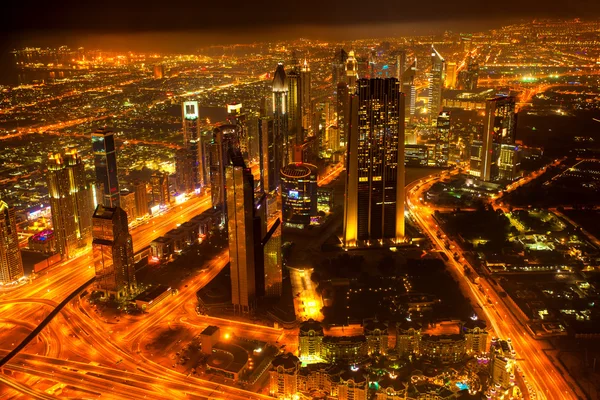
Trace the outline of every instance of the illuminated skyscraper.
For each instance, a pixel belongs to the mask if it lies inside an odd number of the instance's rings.
[[[417,60],[415,59],[411,65],[406,69],[402,77],[402,91],[405,95],[405,119],[410,122],[414,119],[416,112],[416,91],[415,80],[417,68]]]
[[[472,91],[476,90],[478,86],[479,68],[479,64],[474,61],[472,57],[468,57],[467,68],[461,71],[460,72],[458,78],[458,85],[460,89],[465,90]]]
[[[230,273],[232,290],[232,303],[236,312],[241,313],[248,313],[254,308],[256,299],[255,266],[254,253],[255,249],[254,234],[254,184],[251,170],[247,168],[240,154],[232,157],[232,163],[226,167],[227,203],[229,252],[231,269]]]
[[[437,122],[434,153],[434,161],[436,166],[447,166],[449,157],[450,124],[451,120],[449,111],[443,111],[438,114]]]
[[[19,245],[14,208],[9,208],[6,202],[0,200],[0,283],[7,284],[18,280],[24,276],[23,265]]]
[[[314,165],[301,163],[292,163],[281,169],[281,187],[282,209],[282,217],[284,226],[302,229],[307,228],[311,222],[311,217],[317,217],[317,169]]]
[[[406,53],[404,50],[400,50],[402,51],[399,51],[396,57],[396,77],[398,81],[402,82],[403,77],[404,73],[406,70],[406,64],[407,60]]]
[[[446,66],[445,87],[451,89],[455,89],[457,85],[457,66],[456,62],[448,62]]]
[[[306,59],[305,59],[300,71],[301,95],[302,128],[305,135],[312,132],[312,110],[311,87],[312,83],[311,78],[311,72],[310,68]]]
[[[302,100],[301,93],[300,72],[295,69],[293,69],[287,73],[286,78],[288,89],[288,96],[287,94],[288,103],[287,107],[288,113],[288,138],[284,140],[284,158],[283,160],[284,164],[295,161],[294,158],[294,154],[296,145],[301,144],[303,140],[302,123],[302,111],[301,102]]]
[[[137,182],[134,186],[137,217],[141,218],[148,214],[148,204],[149,206],[147,191],[147,186],[146,182]]]
[[[514,352],[511,343],[507,341],[493,338],[490,349],[491,357],[490,368],[491,384],[505,390],[507,390],[513,387],[515,383],[514,368],[516,362],[514,358]]]
[[[262,262],[264,271],[264,290],[261,289],[262,295],[269,298],[280,297],[282,293],[282,256],[281,252],[282,240],[282,227],[281,222],[278,218],[261,242],[262,246],[263,256]]]
[[[222,124],[213,129],[213,137],[208,147],[209,151],[210,182],[212,203],[213,207],[224,207],[227,194],[225,190],[225,167],[230,164],[230,151],[234,149],[239,150],[239,143],[237,139],[238,129],[237,125],[226,124]]]
[[[152,201],[154,205],[157,205],[165,207],[170,204],[170,195],[168,177],[169,176],[167,172],[156,172],[152,175],[151,179]]]
[[[342,82],[346,82],[346,73],[345,68],[348,55],[343,49],[339,49],[339,51],[336,51],[332,64],[332,83],[334,91],[336,90],[338,84]]]
[[[349,247],[379,244],[392,244],[404,240],[404,96],[400,90],[400,84],[394,77],[385,79],[359,79],[358,84],[358,93],[350,98],[350,136],[348,140],[347,175],[344,224],[344,245]]]
[[[58,251],[64,258],[72,258],[91,243],[92,218],[93,210],[92,188],[88,184],[85,174],[85,168],[81,158],[75,149],[68,149],[64,156],[60,154],[51,155],[49,159],[47,179],[52,216],[52,223]]]
[[[259,138],[259,158],[260,180],[260,186],[265,193],[271,193],[279,184],[279,176],[276,167],[280,163],[276,158],[280,153],[277,149],[278,146],[275,142],[274,121],[272,117],[265,117],[260,117],[259,124],[259,128],[258,132]]]
[[[182,149],[178,149],[175,154],[176,175],[176,188],[179,193],[191,193],[195,190],[194,175],[194,169],[195,159],[188,149],[184,148]]]
[[[442,92],[444,83],[445,61],[443,58],[432,45],[431,50],[431,70],[429,74],[429,100],[428,109],[430,122],[435,125],[438,114],[441,110]]]
[[[352,95],[356,92],[356,82],[358,78],[358,63],[355,57],[354,51],[350,50],[347,58],[345,67],[346,75],[346,82],[348,86],[349,93]]]
[[[519,168],[518,149],[515,145],[516,127],[515,98],[507,96],[500,96],[486,101],[486,112],[482,136],[474,138],[471,149],[470,174],[486,181],[502,179],[512,180],[517,178]]]
[[[101,128],[92,133],[92,146],[94,154],[94,160],[96,179],[97,184],[103,185],[103,196],[102,203],[99,198],[97,200],[108,207],[115,207],[119,205],[119,188],[117,172],[116,147],[115,146],[114,132]]]
[[[121,190],[120,195],[120,199],[121,207],[126,213],[129,221],[133,221],[137,216],[136,204],[135,197],[134,193],[127,190]]]
[[[135,289],[136,285],[134,271],[134,256],[132,238],[128,229],[128,220],[126,212],[119,207],[111,208],[100,205],[96,208],[93,218],[93,256],[96,279],[94,283],[95,290],[103,292],[105,297],[120,298],[132,293]]]
[[[197,101],[188,101],[183,103],[182,107],[183,135],[184,147],[187,151],[192,164],[192,168],[191,175],[193,183],[193,189],[200,189],[205,183],[205,174],[203,146],[199,120],[199,110]]]
[[[340,147],[345,147],[348,133],[347,131],[349,126],[349,98],[348,87],[346,83],[340,82],[337,89],[336,109],[337,117],[337,125],[338,129],[339,141],[336,146],[332,146],[332,149],[336,149]]]
[[[275,149],[276,153],[274,157],[275,163],[275,169],[270,172],[279,171],[285,163],[285,160],[290,160],[290,153],[288,135],[288,86],[286,80],[286,76],[283,63],[279,62],[272,82],[273,98],[274,140],[277,145]]]

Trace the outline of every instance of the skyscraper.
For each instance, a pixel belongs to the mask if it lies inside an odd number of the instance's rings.
[[[135,199],[136,205],[137,217],[140,218],[146,216],[148,213],[148,203],[147,186],[146,182],[137,182],[134,186]]]
[[[339,136],[339,140],[338,144],[334,148],[342,147],[346,146],[348,124],[349,118],[349,98],[348,87],[346,83],[340,82],[337,88],[336,108],[337,118],[337,124]]]
[[[168,173],[158,171],[153,174],[151,178],[152,201],[154,205],[164,206],[168,206],[170,203],[170,195],[168,179]]]
[[[285,160],[289,160],[290,153],[288,137],[288,86],[286,80],[286,76],[283,63],[279,62],[277,67],[272,84],[273,96],[274,141],[274,143],[279,144],[275,149],[275,169],[270,171],[279,171],[285,163]]]
[[[269,298],[280,297],[282,293],[282,256],[281,252],[282,240],[282,227],[281,222],[278,218],[262,240],[262,244],[263,258],[262,258],[264,282],[264,290],[262,290],[264,296]]]
[[[52,216],[53,229],[59,253],[66,258],[73,258],[80,250],[84,250],[91,242],[92,219],[93,209],[92,189],[88,184],[85,174],[85,168],[81,158],[75,149],[68,149],[64,155],[58,154],[51,155],[49,159],[47,179]]]
[[[472,143],[471,151],[470,174],[486,181],[502,179],[514,180],[518,172],[518,149],[515,145],[516,128],[515,99],[509,96],[500,96],[487,100],[484,127],[481,137],[475,138]]]
[[[15,281],[23,277],[24,273],[16,225],[15,212],[14,208],[9,208],[6,202],[0,200],[0,283],[7,284]]]
[[[400,50],[402,51],[399,51],[396,57],[396,77],[401,83],[403,78],[404,73],[406,70],[406,64],[407,60],[406,53],[404,50]]]
[[[193,184],[193,189],[200,189],[205,183],[205,174],[203,145],[199,121],[199,110],[197,101],[188,101],[183,103],[182,108],[183,132],[183,141],[184,147],[187,151],[192,167],[191,175]]]
[[[343,49],[339,49],[339,51],[336,51],[332,64],[332,83],[334,91],[336,90],[338,83],[342,82],[346,82],[346,75],[345,68],[348,55]]]
[[[415,80],[417,68],[417,62],[416,57],[413,62],[405,71],[402,77],[402,91],[405,95],[405,119],[410,122],[414,119],[416,111],[416,89]]]
[[[120,194],[120,198],[121,208],[126,212],[128,220],[130,221],[134,220],[137,216],[136,202],[135,193],[131,192],[128,190],[121,190]]]
[[[128,229],[128,221],[126,212],[119,207],[113,208],[100,205],[96,208],[93,218],[93,257],[95,268],[95,289],[104,293],[105,297],[120,298],[132,293],[136,286],[134,270],[134,256],[132,238]]]
[[[238,131],[238,126],[229,124],[224,124],[218,126],[213,129],[213,137],[208,147],[209,151],[210,182],[212,203],[213,207],[224,207],[227,195],[225,178],[225,167],[230,164],[230,153],[234,148],[239,150]]]
[[[176,188],[179,193],[191,193],[195,190],[194,175],[194,168],[195,160],[189,149],[183,148],[177,150],[175,154],[176,175]]]
[[[436,166],[447,166],[449,158],[450,125],[451,121],[450,116],[450,112],[446,111],[443,111],[438,114],[435,140],[434,155],[434,161]]]
[[[303,142],[302,122],[302,108],[301,103],[302,99],[301,91],[300,72],[294,68],[286,74],[286,78],[288,89],[288,103],[287,107],[288,115],[288,138],[284,140],[284,164],[294,161],[294,157],[295,147]]]
[[[400,84],[394,77],[385,79],[359,79],[358,84],[358,93],[350,98],[350,136],[348,140],[347,175],[344,223],[344,245],[349,247],[379,244],[397,243],[404,239],[404,96],[400,89]]]
[[[280,164],[276,158],[279,154],[277,147],[280,147],[275,142],[274,122],[273,118],[264,116],[260,118],[258,123],[259,125],[258,133],[259,139],[259,158],[260,180],[260,186],[265,193],[271,193],[279,184],[279,175],[275,166]]]
[[[255,307],[256,295],[254,247],[254,203],[253,194],[254,190],[253,177],[250,169],[246,167],[240,153],[232,158],[232,163],[226,167],[226,183],[228,191],[227,195],[228,235],[230,262],[230,272],[232,291],[232,303],[236,312],[241,313],[248,313]]]
[[[117,172],[116,147],[115,146],[114,132],[104,128],[101,128],[92,133],[92,145],[94,156],[94,160],[96,179],[97,184],[103,185],[103,200],[96,199],[107,207],[115,207],[119,205],[119,188]]]
[[[311,87],[312,83],[311,78],[311,72],[310,67],[306,59],[305,59],[300,71],[301,95],[302,126],[303,131],[306,133],[312,133],[312,110]]]
[[[457,66],[456,62],[448,62],[446,66],[445,87],[451,89],[455,89],[457,85]]]
[[[311,217],[317,217],[317,169],[314,165],[301,163],[292,163],[280,170],[281,180],[282,216],[284,226],[302,229],[306,228],[310,225]]]
[[[351,95],[355,93],[356,89],[356,82],[358,78],[358,63],[355,57],[354,51],[350,50],[347,58],[345,67],[346,75],[346,84],[347,82],[349,92]]]
[[[429,102],[428,106],[429,118],[431,124],[435,125],[438,114],[441,110],[442,95],[442,91],[444,83],[445,61],[444,59],[432,45],[431,50],[431,70],[429,74]]]

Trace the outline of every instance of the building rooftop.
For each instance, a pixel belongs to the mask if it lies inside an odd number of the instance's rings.
[[[307,333],[312,330],[313,331],[319,332],[323,335],[323,328],[320,322],[314,320],[314,319],[310,319],[300,324],[300,333]]]
[[[152,301],[167,291],[171,290],[171,288],[164,285],[159,285],[148,288],[139,294],[134,298],[134,302],[135,301],[151,302]]]
[[[206,336],[211,336],[215,333],[219,331],[220,328],[216,326],[211,326],[213,325],[206,327],[201,333],[201,335]]]

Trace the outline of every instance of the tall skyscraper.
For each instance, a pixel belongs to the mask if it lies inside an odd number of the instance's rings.
[[[126,212],[128,220],[130,221],[134,220],[137,216],[135,193],[131,192],[128,190],[121,190],[120,194],[120,198],[121,208]]]
[[[288,86],[286,80],[286,76],[283,63],[279,62],[277,67],[272,84],[273,96],[274,141],[277,144],[275,149],[276,153],[274,158],[275,162],[275,168],[272,172],[279,171],[285,164],[285,160],[290,160],[290,153],[288,135]]]
[[[457,66],[456,62],[448,62],[446,66],[445,87],[449,89],[455,89],[457,86]]]
[[[200,127],[198,101],[188,101],[183,103],[182,108],[183,132],[183,143],[192,164],[192,168],[191,175],[193,183],[193,189],[199,189],[205,184],[204,149]]]
[[[152,201],[154,205],[164,206],[168,206],[170,203],[170,195],[168,177],[169,176],[167,172],[162,172],[158,171],[153,174],[151,178]]]
[[[300,71],[301,95],[302,128],[305,135],[312,132],[312,110],[311,87],[312,84],[310,67],[306,59],[305,59]]]
[[[230,272],[232,291],[232,301],[235,311],[239,313],[248,313],[255,307],[256,295],[254,245],[254,187],[253,176],[250,169],[246,167],[240,153],[232,158],[232,163],[226,167],[227,203],[229,252],[230,258]]]
[[[431,48],[431,70],[429,74],[429,102],[428,106],[429,118],[431,124],[435,125],[438,114],[441,110],[443,85],[444,85],[445,60],[433,46]]]
[[[334,92],[337,88],[338,83],[342,82],[346,82],[346,73],[345,68],[348,55],[343,49],[339,49],[339,51],[336,51],[332,64],[332,83]]]
[[[281,252],[282,240],[282,226],[281,222],[278,218],[261,242],[263,254],[262,262],[264,281],[264,290],[260,290],[264,296],[269,298],[280,297],[282,293],[282,256]]]
[[[396,58],[396,77],[398,81],[403,82],[403,76],[406,70],[407,57],[406,56],[406,51],[402,50],[400,50],[397,55]]]
[[[116,147],[115,146],[114,132],[104,128],[101,128],[92,133],[92,145],[94,156],[94,160],[96,180],[97,184],[103,185],[103,195],[102,204],[108,207],[115,207],[119,205],[119,188],[117,172]],[[100,199],[97,200],[100,204]]]
[[[442,167],[447,166],[449,158],[450,125],[451,121],[450,112],[446,111],[443,111],[439,113],[437,120],[434,153],[434,161],[436,166],[440,166]]]
[[[317,217],[317,169],[315,165],[300,163],[292,163],[280,170],[281,180],[282,216],[284,226],[302,229],[306,228],[310,225],[311,217]]]
[[[230,151],[234,149],[239,149],[238,132],[238,126],[229,124],[223,124],[214,128],[213,133],[213,137],[208,147],[209,151],[210,181],[212,203],[213,207],[224,207],[227,195],[225,181],[225,167],[230,164]]]
[[[81,158],[75,149],[68,149],[64,155],[58,154],[51,155],[49,159],[47,179],[52,216],[53,229],[59,253],[66,258],[72,258],[91,243],[92,218],[93,210],[92,188],[88,184],[85,174],[85,168]]]
[[[189,149],[183,148],[177,150],[175,154],[176,175],[176,188],[179,193],[191,193],[195,190],[194,173],[195,173],[194,168],[195,160]]]
[[[146,182],[138,182],[134,184],[135,201],[136,205],[137,217],[145,217],[148,213],[148,206],[149,204],[147,190],[147,186]]]
[[[405,118],[408,122],[412,122],[415,116],[416,112],[416,89],[415,80],[417,68],[417,62],[416,57],[413,62],[405,71],[402,78],[402,91],[405,95]]]
[[[344,224],[344,245],[348,247],[393,244],[404,240],[404,96],[399,82],[394,78],[385,79],[359,79],[358,84],[358,93],[350,98],[350,136],[348,140],[347,175]]]
[[[259,158],[260,180],[260,186],[265,193],[269,193],[279,186],[279,176],[276,167],[280,162],[275,158],[280,154],[276,148],[280,146],[275,142],[274,121],[273,117],[260,117],[258,124],[259,146]]]
[[[7,284],[21,279],[24,275],[23,266],[19,245],[14,208],[9,208],[6,202],[0,200],[0,283]]]
[[[93,257],[95,268],[95,289],[104,293],[105,297],[121,298],[133,293],[136,287],[134,263],[133,241],[128,229],[128,220],[126,212],[119,207],[113,208],[100,205],[96,208],[93,218]]]
[[[288,104],[287,108],[288,114],[288,138],[284,140],[285,155],[283,160],[284,164],[295,161],[294,158],[295,147],[303,142],[302,121],[302,110],[301,103],[302,99],[301,91],[300,72],[294,68],[286,74],[286,78],[288,89]]]
[[[518,149],[515,145],[516,128],[515,99],[509,96],[500,96],[487,100],[484,127],[481,137],[474,138],[471,149],[470,174],[486,181],[502,179],[514,180],[518,172],[519,163],[518,158]]]
[[[337,124],[339,137],[339,141],[335,148],[341,147],[345,148],[348,134],[347,130],[349,126],[349,98],[348,87],[346,83],[340,82],[337,89],[336,107],[337,119]]]
[[[352,95],[356,92],[356,84],[358,77],[358,63],[355,57],[354,51],[350,50],[347,58],[345,67],[346,75],[346,82],[348,86],[349,93]]]

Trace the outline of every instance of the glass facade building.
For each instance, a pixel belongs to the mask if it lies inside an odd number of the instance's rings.
[[[282,217],[284,226],[303,229],[311,224],[311,218],[317,216],[317,169],[314,165],[302,163],[292,163],[281,169],[280,173],[281,181]]]

